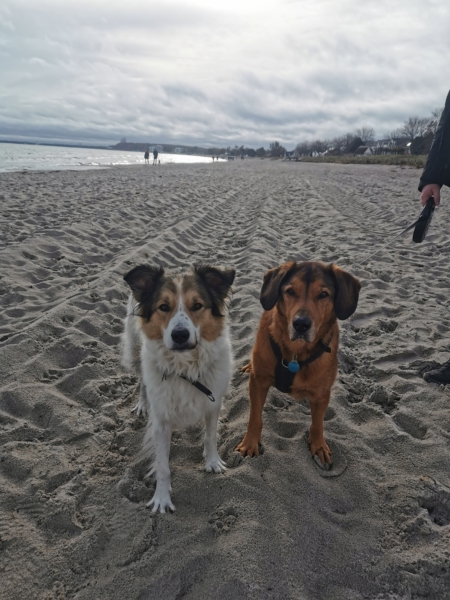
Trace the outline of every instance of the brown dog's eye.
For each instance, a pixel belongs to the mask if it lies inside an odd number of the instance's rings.
[[[319,296],[319,299],[321,299],[329,297],[329,293],[325,291],[322,291]]]
[[[286,290],[286,294],[292,297],[296,296],[295,295],[294,289],[290,288]]]
[[[170,310],[170,308],[168,304],[163,303],[157,308],[163,312],[169,312]]]
[[[204,306],[200,303],[198,302],[193,305],[192,310],[193,311],[195,312],[200,310]]]

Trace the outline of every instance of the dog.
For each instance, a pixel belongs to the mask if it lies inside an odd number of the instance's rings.
[[[148,422],[143,447],[155,457],[150,474],[154,473],[156,478],[156,491],[147,506],[153,506],[153,512],[165,513],[166,509],[175,510],[170,494],[171,490],[169,462],[170,441],[173,427],[193,425],[203,418],[206,425],[204,448],[205,468],[207,472],[221,473],[227,470],[217,451],[217,426],[223,398],[228,388],[232,370],[232,352],[226,316],[229,297],[235,274],[234,269],[221,269],[207,265],[196,265],[189,274],[168,276],[162,267],[141,265],[134,268],[123,277],[131,289],[122,339],[122,365],[141,376],[141,389],[139,401],[134,410],[139,414],[148,414]]]
[[[356,311],[361,286],[357,278],[333,264],[318,262],[288,262],[265,273],[259,301],[264,308],[250,362],[242,370],[249,373],[250,415],[246,434],[236,449],[244,456],[258,456],[262,429],[262,412],[269,388],[273,386],[299,400],[305,397],[309,400],[312,420],[308,441],[312,456],[318,456],[322,465],[327,468],[332,464],[331,451],[324,437],[324,417],[330,398],[331,389],[337,374],[339,334],[337,319],[346,320]]]

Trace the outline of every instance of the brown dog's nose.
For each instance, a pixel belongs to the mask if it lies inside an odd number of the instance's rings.
[[[308,317],[296,317],[293,321],[293,325],[294,329],[300,334],[303,334],[307,332],[311,327],[312,323],[310,318]]]

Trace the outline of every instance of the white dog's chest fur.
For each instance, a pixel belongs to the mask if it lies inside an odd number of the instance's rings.
[[[142,335],[141,364],[143,381],[147,389],[147,396],[150,406],[150,418],[156,417],[173,425],[191,425],[203,418],[213,403],[209,400],[207,396],[178,375],[183,375],[192,380],[198,380],[211,390],[216,403],[221,403],[222,398],[226,391],[231,375],[231,347],[227,327],[214,342],[200,341],[195,350],[175,353],[167,350],[163,342],[151,340]]]

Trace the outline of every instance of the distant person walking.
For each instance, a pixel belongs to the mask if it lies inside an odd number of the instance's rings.
[[[157,165],[158,154],[158,150],[155,148],[154,147],[153,154],[153,165]]]
[[[148,148],[145,152],[144,156],[145,162],[145,164],[149,164],[149,150]]]
[[[429,198],[433,195],[436,207],[440,204],[440,190],[443,185],[450,187],[450,91],[449,93],[427,159],[424,170],[421,176],[418,189],[421,193],[421,199],[422,205],[425,205]],[[450,360],[439,367],[424,374],[424,379],[428,382],[433,382],[443,384],[450,384]]]

